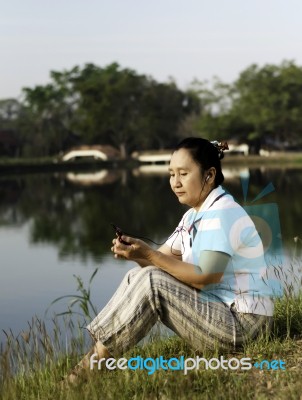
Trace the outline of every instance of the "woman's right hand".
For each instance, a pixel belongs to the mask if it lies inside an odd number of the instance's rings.
[[[153,265],[148,260],[146,257],[139,257],[135,255],[136,250],[134,247],[130,249],[131,244],[127,245],[123,244],[119,239],[120,238],[114,238],[112,241],[113,247],[112,245],[111,250],[114,254],[114,257],[120,259],[125,259],[130,260],[135,262],[142,267]],[[147,249],[151,249],[147,244],[139,240],[133,239],[133,241],[142,242],[140,243],[144,246],[141,246]],[[128,251],[126,250],[130,250],[130,252]]]

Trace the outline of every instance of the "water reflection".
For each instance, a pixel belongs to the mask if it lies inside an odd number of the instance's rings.
[[[112,238],[111,222],[115,222],[130,233],[149,237],[154,240],[161,241],[168,236],[183,213],[185,208],[179,204],[170,190],[167,173],[167,166],[151,166],[130,171],[112,170],[103,170],[85,173],[76,173],[6,177],[0,178],[0,226],[19,226],[31,220],[30,241],[34,243],[45,242],[56,245],[60,256],[77,255],[84,259],[88,257],[100,259]],[[277,203],[279,210],[284,246],[298,254],[301,250],[302,224],[301,200],[302,169],[249,169],[245,167],[224,169],[226,189],[242,204],[244,199],[240,178],[249,176],[249,185],[247,195],[247,204],[256,204]],[[276,190],[256,202],[254,200],[270,181]]]
[[[109,250],[114,233],[109,223],[113,222],[131,234],[147,237],[161,244],[170,234],[186,209],[178,203],[170,188],[166,166],[157,171],[153,168],[143,168],[132,171],[122,170],[103,170],[84,173],[52,174],[0,177],[0,250],[1,254],[0,311],[1,328],[21,330],[32,315],[44,311],[53,299],[59,296],[74,292],[72,274],[89,277],[96,266],[102,270],[98,276],[97,293],[93,301],[98,307],[102,307],[108,300],[125,273],[133,264],[114,261]],[[224,168],[226,189],[242,204],[244,200],[241,178],[249,178],[246,204],[251,205],[278,204],[283,244],[287,253],[292,261],[289,265],[288,276],[290,285],[298,272],[301,278],[302,238],[302,193],[300,189],[302,182],[302,169]],[[252,202],[271,181],[276,189],[257,201]]]
[[[155,165],[142,165],[137,168],[133,169],[132,174],[137,177],[138,176],[144,175],[151,176],[160,176],[158,175],[168,176],[169,171],[168,170],[168,165],[164,164],[165,165],[159,165],[153,164]]]
[[[122,173],[120,172],[104,169],[94,172],[79,173],[71,172],[67,173],[65,176],[68,181],[72,183],[85,186],[102,185],[112,183],[119,179]]]

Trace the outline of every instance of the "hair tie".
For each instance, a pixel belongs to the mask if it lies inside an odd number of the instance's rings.
[[[211,141],[211,144],[217,149],[218,153],[219,160],[220,158],[221,160],[224,156],[224,152],[225,150],[229,150],[228,144],[225,140],[225,142],[218,142],[216,139],[215,141]]]

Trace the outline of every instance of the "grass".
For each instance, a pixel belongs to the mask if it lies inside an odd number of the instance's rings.
[[[137,399],[226,399],[230,398],[243,399],[302,399],[302,382],[300,375],[302,364],[302,293],[297,296],[288,295],[276,301],[273,330],[270,336],[264,336],[246,345],[243,351],[223,354],[224,359],[250,357],[253,363],[264,359],[271,360],[283,360],[287,370],[261,370],[254,368],[244,371],[225,370],[221,369],[213,370],[202,368],[189,371],[187,375],[180,371],[166,371],[160,370],[151,375],[145,370],[116,370],[112,371],[106,370],[89,372],[86,381],[81,381],[77,386],[61,387],[59,381],[77,361],[87,348],[88,344],[82,330],[78,328],[79,324],[64,316],[64,327],[59,322],[57,318],[53,319],[53,329],[48,333],[44,322],[36,318],[32,319],[27,330],[17,337],[11,333],[6,333],[7,339],[5,346],[0,349],[0,398],[4,400],[13,399]],[[157,358],[161,355],[166,359],[183,356],[187,358],[201,356],[208,359],[221,356],[216,352],[196,353],[179,338],[174,336],[161,339],[155,335],[146,345],[134,348],[123,356],[128,359],[136,356]],[[82,293],[88,293],[85,288],[79,284]]]

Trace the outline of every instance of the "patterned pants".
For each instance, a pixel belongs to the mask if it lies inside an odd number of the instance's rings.
[[[97,341],[101,341],[112,356],[120,356],[126,351],[138,343],[150,330],[159,319],[165,325],[186,341],[195,349],[222,349],[233,350],[242,346],[246,341],[254,338],[268,329],[273,318],[261,315],[238,313],[233,307],[229,307],[211,293],[193,288],[181,282],[158,268],[150,266],[143,268],[137,267],[128,272],[117,290],[106,306],[87,327],[93,338]]]

